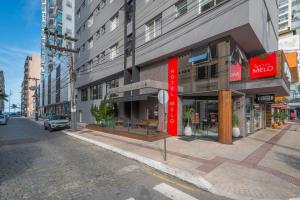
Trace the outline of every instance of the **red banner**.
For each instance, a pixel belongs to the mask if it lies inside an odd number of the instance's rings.
[[[266,57],[263,60],[257,57],[251,58],[250,61],[250,79],[253,79],[267,77],[272,77],[276,76],[277,72],[277,57],[276,52],[271,54],[270,54]]]
[[[242,79],[242,65],[240,63],[236,62],[235,64],[231,64],[230,69],[230,82],[239,81]]]
[[[178,102],[178,57],[176,56],[171,58],[168,61],[168,93],[169,97],[168,108],[168,134],[172,136],[177,136],[177,122]]]

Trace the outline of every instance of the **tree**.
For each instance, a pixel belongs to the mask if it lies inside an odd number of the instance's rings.
[[[106,101],[110,99],[110,96],[108,95],[107,94],[104,98],[103,102],[102,100],[99,106],[93,104],[90,109],[91,114],[95,119],[97,124],[106,126],[108,124],[113,120],[116,115],[116,112],[117,108],[111,103],[107,103]]]
[[[11,107],[14,111],[15,114],[15,109],[19,108],[18,107],[16,104],[12,104]]]

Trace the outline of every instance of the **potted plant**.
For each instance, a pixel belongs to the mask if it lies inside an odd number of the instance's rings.
[[[238,117],[234,112],[232,118],[233,132],[232,130],[233,137],[239,137],[240,135],[240,131],[239,126],[240,122]]]
[[[192,118],[194,114],[194,110],[191,106],[189,109],[188,107],[184,114],[184,118],[188,121],[187,125],[184,129],[184,135],[187,136],[191,136],[192,134],[192,128],[190,126],[190,121]]]

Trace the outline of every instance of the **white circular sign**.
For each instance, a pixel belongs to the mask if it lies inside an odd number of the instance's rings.
[[[163,104],[168,102],[168,92],[165,90],[160,90],[158,94],[158,100],[160,104]]]

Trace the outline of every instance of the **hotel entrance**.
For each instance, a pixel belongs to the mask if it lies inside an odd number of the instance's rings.
[[[214,140],[218,140],[218,101],[215,97],[210,99],[183,99],[183,126],[182,135],[189,136],[194,136],[201,137]]]

